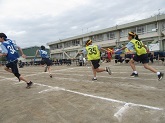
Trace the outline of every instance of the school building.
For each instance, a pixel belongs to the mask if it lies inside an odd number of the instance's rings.
[[[50,50],[51,57],[57,59],[67,59],[74,58],[77,56],[77,52],[81,50],[84,46],[85,42],[89,39],[92,39],[93,43],[94,44],[99,45],[104,48],[112,48],[127,44],[128,42],[127,35],[128,37],[128,32],[132,31],[139,35],[139,37],[148,48],[152,51],[165,51],[165,14],[161,14],[163,15],[156,15],[156,16],[141,20],[121,25],[117,25],[113,27],[108,28],[80,35],[64,39],[59,41],[55,41],[48,43]]]

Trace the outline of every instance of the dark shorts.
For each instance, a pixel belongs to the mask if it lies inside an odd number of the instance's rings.
[[[135,55],[133,59],[134,61],[138,62],[142,62],[144,64],[149,63],[149,61],[148,54],[144,54],[139,56],[137,55]]]
[[[133,54],[126,54],[125,57],[126,58],[132,59],[133,58]]]
[[[11,69],[13,73],[13,74],[18,75],[20,75],[19,72],[17,65],[18,61],[17,59],[16,61],[8,63],[6,65],[7,68],[11,68]]]
[[[96,69],[100,67],[99,61],[100,63],[100,59],[98,60],[91,60],[91,62],[95,70]]]
[[[50,66],[52,65],[52,61],[48,58],[45,58],[41,60],[41,65],[47,64],[45,65]]]

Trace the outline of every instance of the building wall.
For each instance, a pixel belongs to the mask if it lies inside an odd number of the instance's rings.
[[[127,38],[128,32],[132,31],[139,35],[139,38],[145,43],[143,44],[150,45],[148,44],[159,42],[160,44],[160,50],[165,50],[165,37],[164,39],[165,31],[165,15],[157,15],[157,16],[130,23],[117,26],[101,30],[96,31],[78,36],[73,37],[54,42],[53,42],[47,44],[50,46],[50,53],[53,58],[61,59],[64,58],[75,58],[76,55],[78,51],[83,50],[81,49],[85,46],[85,42],[89,39],[91,39],[92,40],[94,44],[99,45],[106,48],[109,47],[117,47],[124,44],[128,43],[128,39]]]

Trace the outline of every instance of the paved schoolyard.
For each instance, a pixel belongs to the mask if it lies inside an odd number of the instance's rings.
[[[48,73],[44,73],[43,70],[44,68],[39,66],[31,67],[25,67],[19,71],[35,83],[31,89],[25,89],[25,83],[19,82],[14,76],[10,74],[5,72],[1,66],[0,73],[0,123],[121,123],[165,123],[165,79],[159,82],[156,75],[144,69],[141,65],[137,65],[137,69],[139,73],[139,78],[130,78],[131,70],[129,66],[125,64],[116,65],[104,63],[100,67],[110,66],[113,72],[113,73],[110,77],[106,72],[98,74],[98,81],[95,82],[91,81],[92,76],[90,67],[62,66],[53,66],[53,79],[49,78]],[[165,66],[155,64],[157,65],[152,65],[156,68],[163,71],[165,70]]]

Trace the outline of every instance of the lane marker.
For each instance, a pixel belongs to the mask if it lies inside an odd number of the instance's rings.
[[[114,115],[119,121],[120,123],[122,120],[123,115],[130,107],[128,103],[126,103],[121,109],[117,111]]]
[[[93,98],[107,101],[112,102],[123,104],[125,104],[123,105],[127,104],[131,106],[141,107],[150,109],[155,110],[160,110],[158,111],[164,110],[163,108],[155,107],[146,105],[133,103],[129,102],[122,101],[114,99],[102,97],[101,96],[97,96],[89,94],[83,93],[76,91],[70,90],[63,88],[59,87],[55,87],[43,84],[37,83],[33,83],[40,86],[51,88],[49,89],[48,89],[38,92],[39,93],[45,93],[51,91],[55,91],[59,90],[75,94],[80,95],[87,97],[89,97]],[[5,79],[9,79],[15,81],[13,78],[8,78],[2,77]],[[63,69],[61,70],[58,71],[64,71],[69,69]],[[35,74],[31,74],[34,75],[38,75],[39,73]],[[75,68],[70,68],[70,69],[74,69]]]
[[[37,85],[48,87],[53,90],[53,88],[56,92],[57,90],[57,88],[62,91],[63,91],[75,94],[80,95],[87,97],[89,97],[93,98],[107,101],[116,103],[125,104],[123,105],[127,104],[131,106],[140,107],[146,108],[154,110],[159,110],[160,111],[165,109],[162,108],[151,106],[141,104],[137,104],[135,103],[122,101],[114,99],[104,97],[92,95],[90,94],[80,92],[67,89],[59,87],[55,87],[43,84],[35,83]],[[41,92],[37,92],[41,94],[42,93],[47,93],[43,91],[39,91]]]
[[[155,87],[144,85],[139,85],[141,84],[135,85],[130,85],[125,82],[121,82],[120,80],[120,83],[105,82],[100,82],[102,81],[97,82],[99,81],[94,81],[86,80],[82,79],[81,82],[86,83],[92,83],[96,84],[94,83],[101,84],[107,84],[108,83],[114,86],[118,86],[116,87],[120,86],[125,87],[133,87],[139,89],[152,90],[165,91],[165,90],[159,89]],[[80,80],[79,79],[71,78],[58,77],[54,76],[53,78],[57,80],[57,79],[60,80],[67,80],[67,81],[80,83]]]
[[[143,80],[152,81],[150,80],[157,81],[155,80],[159,81],[156,79],[147,79],[141,78],[127,77],[115,77],[111,75],[110,77],[107,73],[107,76],[99,76],[99,77],[113,79],[125,79],[138,80]],[[68,75],[71,76],[69,75],[81,76],[85,76],[87,75],[74,74],[70,74],[60,73],[56,73],[57,76],[57,74],[62,75]],[[89,75],[88,73],[88,76],[92,76],[94,75]],[[109,77],[108,78],[108,76],[109,76]]]
[[[8,78],[1,76],[0,77],[1,78],[3,79],[0,79],[0,81],[9,80],[14,80],[15,78],[15,81],[19,81],[18,80],[16,77]],[[40,73],[32,74],[24,75],[24,77],[26,77],[38,75],[48,73],[46,72],[38,72]],[[52,71],[53,74],[53,72],[64,71],[72,69],[75,69],[73,68],[66,68],[68,69],[64,69],[56,70]],[[13,74],[11,73],[10,73],[11,75]]]

